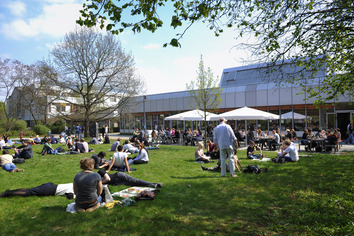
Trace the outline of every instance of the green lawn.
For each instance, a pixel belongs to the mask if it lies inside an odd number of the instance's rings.
[[[275,164],[271,162],[256,162],[245,159],[245,151],[239,151],[238,155],[242,165],[256,164],[263,168],[268,167],[270,172],[259,174],[238,174],[238,178],[221,178],[219,173],[202,171],[199,164],[194,162],[194,147],[178,146],[161,146],[160,150],[150,150],[150,164],[131,166],[137,169],[131,176],[153,182],[163,182],[163,187],[155,200],[138,202],[134,205],[126,207],[116,206],[112,209],[102,208],[92,213],[71,214],[65,212],[66,206],[73,201],[61,196],[16,198],[0,198],[0,235],[12,234],[31,235],[54,235],[58,234],[81,235],[116,235],[120,234],[137,235],[239,235],[275,235],[353,235],[353,163],[354,153],[339,155],[315,154],[311,157],[301,157],[298,163]],[[19,173],[10,173],[0,170],[1,182],[0,191],[24,187],[29,188],[48,182],[59,184],[71,182],[79,170],[79,160],[84,157],[90,157],[91,154],[46,156],[39,156],[42,145],[35,145],[34,149],[35,157],[17,166],[27,171]],[[109,150],[110,145],[89,146],[97,152]],[[125,188],[125,186],[110,187],[112,193]],[[274,157],[274,153],[267,153],[268,157]],[[208,163],[209,168],[217,163]],[[113,152],[107,152],[110,156]]]

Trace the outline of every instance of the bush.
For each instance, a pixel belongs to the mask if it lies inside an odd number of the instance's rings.
[[[51,127],[51,132],[54,134],[59,134],[65,130],[65,123],[62,121],[58,121],[54,123]]]
[[[36,125],[35,127],[34,125],[33,131],[38,135],[44,135],[49,134],[47,133],[51,130],[49,128],[43,125]]]
[[[17,131],[24,132],[27,128],[27,122],[23,120],[17,120],[13,127],[12,128],[13,131]]]

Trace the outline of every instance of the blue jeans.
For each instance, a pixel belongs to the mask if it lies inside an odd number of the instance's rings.
[[[220,153],[221,171],[221,176],[224,177],[226,176],[226,159],[229,158],[229,161],[230,175],[235,175],[235,163],[234,154],[234,150],[231,146],[230,148],[224,149],[220,149]]]
[[[284,159],[288,162],[294,162],[290,157],[286,156],[279,156],[279,158],[283,158]]]
[[[354,133],[350,133],[349,136],[345,142],[346,144],[350,143],[350,139],[351,141],[351,143],[354,144]]]
[[[257,159],[261,158],[261,154],[257,154],[259,155],[248,155],[247,158],[250,159]]]
[[[4,165],[3,168],[5,170],[9,172],[10,172],[17,168],[15,165],[16,164],[10,163],[8,163]]]

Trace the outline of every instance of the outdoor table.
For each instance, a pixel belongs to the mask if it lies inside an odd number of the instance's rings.
[[[271,141],[274,140],[273,138],[269,137],[265,138],[259,138],[259,142],[262,143],[261,149],[263,150],[263,147],[266,142],[267,144],[269,151],[271,151]]]
[[[324,144],[326,139],[322,138],[318,138],[314,139],[311,139],[307,140],[310,142],[310,150],[312,153],[312,148],[315,147],[321,147],[321,152],[324,151]],[[316,144],[318,145],[315,145]]]

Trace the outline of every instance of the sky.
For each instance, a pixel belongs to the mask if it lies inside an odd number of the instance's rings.
[[[209,30],[207,25],[200,23],[191,27],[186,33],[180,42],[182,44],[181,48],[170,47],[164,48],[163,44],[167,42],[183,29],[173,30],[166,21],[164,27],[153,33],[144,31],[134,34],[130,29],[117,36],[121,42],[123,48],[134,56],[137,72],[146,84],[145,95],[181,91],[185,91],[187,83],[197,78],[197,69],[202,55],[205,67],[210,67],[214,74],[214,78],[219,80],[222,74],[223,69],[245,65],[243,61],[247,59],[248,52],[233,48],[236,44],[241,42],[235,40],[236,32],[232,29],[227,29],[218,37],[214,37],[214,32]],[[39,60],[48,59],[50,51],[54,44],[60,42],[68,32],[72,31],[78,25],[74,22],[79,18],[84,0],[0,0],[0,58],[18,60],[26,64],[32,64]],[[161,14],[164,19],[170,18],[169,8],[165,8]]]

